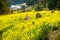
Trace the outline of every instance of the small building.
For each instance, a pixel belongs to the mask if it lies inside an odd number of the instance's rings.
[[[19,5],[11,5],[10,9],[12,10],[16,10],[21,9],[21,6]]]

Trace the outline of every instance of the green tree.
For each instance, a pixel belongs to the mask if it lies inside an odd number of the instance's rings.
[[[58,8],[59,10],[60,8],[60,0],[48,0],[48,5],[50,6],[48,6],[50,10]]]
[[[7,12],[8,6],[7,5],[7,1],[5,0],[0,0],[0,14],[8,13]]]
[[[43,9],[42,8],[42,2],[45,0],[29,0],[25,3],[30,6],[31,4],[33,6],[36,11]]]
[[[36,9],[40,9],[41,7],[44,8],[48,7],[50,10],[57,9],[59,9],[60,11],[60,0],[29,0],[25,3],[27,3],[27,5],[35,5],[36,7]]]

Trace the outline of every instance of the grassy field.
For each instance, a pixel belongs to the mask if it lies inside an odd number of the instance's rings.
[[[0,15],[0,40],[48,40],[47,37],[48,34],[55,30],[60,28],[60,11],[55,10],[52,14],[51,11],[38,11],[41,15],[42,17],[38,19],[36,19],[36,13],[38,12],[34,11],[21,13],[10,14],[6,15]],[[30,19],[26,21],[27,20],[24,20],[26,14],[28,14],[30,18]]]

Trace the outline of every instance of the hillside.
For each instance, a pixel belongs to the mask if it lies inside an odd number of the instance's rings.
[[[7,15],[1,15],[0,18],[0,40],[47,40],[48,37],[47,36],[48,34],[55,30],[59,29],[60,27],[60,18],[59,20],[60,16],[60,11],[54,11],[52,14],[51,11],[39,11],[39,13],[40,13],[42,17],[37,19],[36,18],[36,13],[38,12],[32,11],[30,12],[18,13]],[[28,19],[30,20],[24,20],[24,19],[26,15],[27,14],[28,14],[30,18]]]

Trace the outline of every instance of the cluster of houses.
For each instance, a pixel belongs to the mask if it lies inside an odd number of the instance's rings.
[[[32,5],[28,6],[26,3],[22,3],[22,4],[15,5],[11,5],[10,8],[10,12],[13,13],[13,11],[17,11],[18,12],[22,11],[23,12],[30,11],[34,8],[33,7]]]

